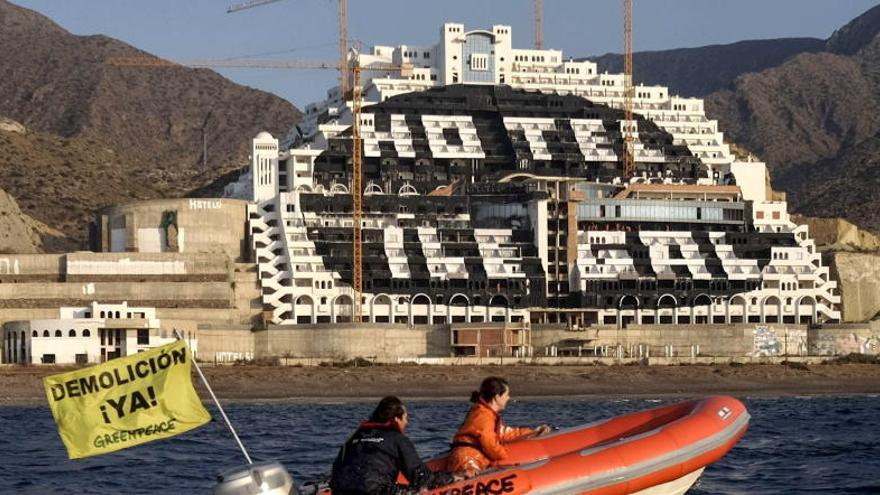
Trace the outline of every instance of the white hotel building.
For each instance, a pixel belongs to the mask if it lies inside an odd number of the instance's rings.
[[[364,294],[360,303],[368,321],[416,324],[503,321],[562,322],[570,324],[820,323],[840,320],[840,296],[806,228],[790,221],[786,202],[766,186],[766,164],[733,156],[716,121],[706,118],[702,99],[675,96],[662,86],[636,86],[633,122],[623,121],[624,75],[598,73],[595,62],[566,60],[560,50],[512,49],[509,25],[467,32],[462,24],[447,23],[436,46],[378,46],[362,56],[365,103],[361,123],[364,142]],[[264,132],[253,141],[251,173],[229,190],[250,200],[250,231],[261,280],[264,307],[275,324],[306,324],[348,321],[352,313],[350,155],[351,106],[334,87],[324,101],[306,106],[304,119],[283,144]],[[622,173],[622,128],[635,128],[636,176],[628,179]],[[408,67],[404,72],[368,69],[388,64]]]

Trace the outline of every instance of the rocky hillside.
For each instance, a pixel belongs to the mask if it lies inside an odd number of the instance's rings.
[[[827,218],[807,217],[793,214],[792,221],[796,223],[808,226],[811,237],[821,251],[847,251],[880,253],[880,237],[860,229],[848,221],[838,218]]]
[[[719,91],[706,98],[707,113],[718,120],[730,140],[755,153],[769,164],[775,187],[786,191],[795,211],[814,216],[829,217],[840,216],[864,228],[880,232],[880,142],[880,6],[872,9],[835,33],[826,44],[828,51],[798,55],[777,67],[739,77],[732,89]]]
[[[634,82],[650,85],[661,85],[669,87],[671,94],[702,97],[716,91],[729,88],[737,77],[745,73],[758,72],[781,64],[794,55],[822,51],[826,41],[813,38],[790,38],[792,39],[748,40],[730,44],[668,50],[640,52],[634,54]],[[597,63],[599,72],[623,73],[623,57],[619,54],[605,54],[591,59]]]
[[[61,233],[22,213],[15,199],[4,191],[0,189],[0,254],[23,253],[37,253],[46,250],[63,250],[69,247]]]
[[[80,248],[88,233],[88,223],[93,219],[95,210],[108,205],[161,196],[162,191],[151,183],[148,168],[138,168],[120,174],[125,167],[127,159],[109,146],[85,137],[64,138],[50,133],[32,132],[10,132],[0,130],[0,188],[15,195],[23,211],[63,232],[69,242],[60,244],[72,250]]]
[[[14,192],[25,213],[60,229],[75,242],[85,241],[86,227],[82,220],[91,216],[91,209],[122,200],[184,195],[211,182],[246,163],[251,137],[263,129],[280,136],[299,120],[300,111],[279,97],[234,84],[210,70],[179,67],[161,68],[116,66],[109,63],[111,57],[149,55],[110,37],[72,35],[42,15],[0,0],[0,114],[24,124],[32,133],[12,137],[8,132],[0,136],[0,188]],[[202,145],[203,135],[208,141],[207,167],[203,167]]]

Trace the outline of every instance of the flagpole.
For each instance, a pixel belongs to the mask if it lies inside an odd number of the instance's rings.
[[[220,403],[199,366],[195,358],[194,352],[190,349],[193,364],[201,379],[222,416],[222,417],[237,443],[243,454],[248,464],[253,464],[253,462],[231,423]],[[173,331],[178,340],[184,340],[182,334],[175,328]]]

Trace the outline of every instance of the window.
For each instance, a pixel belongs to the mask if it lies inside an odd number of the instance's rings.
[[[76,364],[87,364],[88,362],[88,355],[86,354],[76,354],[75,356],[75,360]]]
[[[137,329],[137,345],[149,345],[149,329]]]
[[[780,212],[778,211],[773,211],[772,214],[772,219],[776,220],[780,219]]]
[[[70,329],[68,333],[68,336],[71,337],[76,337],[76,331],[74,329]]]
[[[62,337],[62,331],[59,329],[58,328],[55,332],[54,336],[57,337]]]
[[[41,360],[42,364],[55,364],[55,354],[43,354]]]
[[[764,217],[764,212],[762,211],[757,211],[756,214],[756,219],[763,219]]]
[[[90,337],[90,330],[88,329],[84,329],[82,333],[82,336],[85,337]]]
[[[485,54],[471,54],[470,59],[470,66],[471,70],[478,71],[484,71],[488,70],[488,56]]]

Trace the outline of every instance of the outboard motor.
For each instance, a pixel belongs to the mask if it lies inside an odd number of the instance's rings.
[[[213,491],[214,495],[296,495],[297,491],[292,478],[284,466],[276,461],[265,461],[230,469],[219,474]]]

